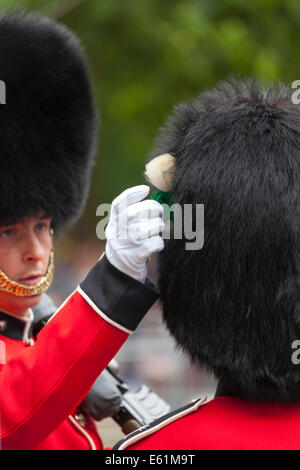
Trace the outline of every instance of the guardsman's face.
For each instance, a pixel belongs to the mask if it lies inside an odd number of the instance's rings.
[[[0,226],[0,269],[12,280],[28,285],[34,285],[38,283],[47,270],[52,246],[52,240],[50,232],[51,218],[41,211],[34,216],[26,218],[19,223],[14,223]],[[26,314],[27,309],[35,306],[40,302],[42,294],[29,297],[18,297],[12,294],[0,290],[0,310],[20,316]]]

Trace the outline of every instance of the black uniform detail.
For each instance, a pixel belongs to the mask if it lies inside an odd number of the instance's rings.
[[[35,307],[32,308],[34,315],[33,335],[35,339],[40,330],[44,327],[51,317],[56,311],[57,307],[49,295],[45,293],[43,293],[40,303]]]
[[[9,314],[3,313],[5,312],[0,312],[0,334],[9,338],[16,340],[24,341],[24,336],[27,325],[27,321],[23,319],[14,317]],[[27,334],[28,340],[32,335],[33,323],[32,321],[28,331],[28,336]]]
[[[156,286],[147,278],[144,284],[125,274],[116,268],[107,260],[106,255],[104,255],[91,270],[85,279],[80,285],[81,288],[97,307],[112,320],[131,331],[135,330],[141,320],[154,303],[159,298],[160,293]]]

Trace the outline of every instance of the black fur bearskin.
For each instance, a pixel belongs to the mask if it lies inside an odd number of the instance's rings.
[[[165,248],[159,255],[159,287],[162,293],[163,316],[169,330],[179,345],[190,357],[193,363],[212,371],[219,380],[227,383],[236,395],[254,401],[271,401],[279,403],[300,402],[300,364],[292,360],[300,335],[300,106],[292,103],[292,90],[281,83],[265,85],[254,79],[242,79],[231,77],[211,91],[202,93],[194,102],[179,105],[158,138],[156,147],[152,156],[169,152],[176,158],[176,174],[173,184],[173,204],[204,204],[204,244],[202,249],[191,251],[185,249],[186,238],[165,240]]]
[[[6,104],[0,104],[0,186],[1,190],[0,223],[6,222],[7,218],[18,219],[34,214],[41,208],[53,217],[52,225],[57,235],[74,223],[80,215],[84,207],[89,189],[90,172],[93,165],[96,147],[97,125],[97,117],[86,60],[82,47],[75,35],[64,26],[36,13],[15,11],[3,13],[0,17],[0,78],[6,85]]]

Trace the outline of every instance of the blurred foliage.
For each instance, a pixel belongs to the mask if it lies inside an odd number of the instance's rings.
[[[40,11],[64,23],[77,33],[86,49],[95,86],[97,99],[101,115],[98,158],[93,175],[91,192],[86,211],[75,231],[82,235],[94,233],[97,220],[95,213],[98,205],[103,202],[109,202],[126,187],[143,183],[143,171],[145,162],[158,128],[163,124],[176,103],[193,97],[206,88],[212,86],[231,73],[247,76],[255,76],[267,80],[280,79],[288,83],[300,77],[298,50],[298,43],[300,27],[300,2],[296,0],[253,0],[249,2],[242,0],[63,0],[56,1],[30,0],[0,0],[0,9],[17,6]]]

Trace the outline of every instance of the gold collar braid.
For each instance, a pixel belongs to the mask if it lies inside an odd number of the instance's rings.
[[[25,297],[37,295],[41,294],[49,288],[51,284],[53,279],[54,263],[54,252],[52,247],[48,266],[46,274],[42,276],[42,277],[38,284],[30,286],[10,280],[8,277],[0,268],[0,290],[14,295],[20,297]],[[53,238],[53,230],[51,227],[50,233]]]

